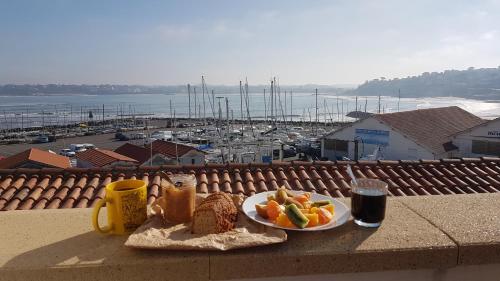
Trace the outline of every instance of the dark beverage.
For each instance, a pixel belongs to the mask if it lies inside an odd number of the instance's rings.
[[[387,195],[384,191],[377,189],[358,187],[352,192],[351,209],[352,215],[356,222],[361,225],[366,226],[377,227],[381,222],[384,218],[385,214],[386,203],[386,199]]]

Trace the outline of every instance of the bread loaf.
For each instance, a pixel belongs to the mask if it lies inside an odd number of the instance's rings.
[[[206,198],[196,207],[193,218],[191,228],[192,233],[197,234],[208,234],[225,232],[234,229],[237,218],[238,212],[236,207],[233,202],[232,198],[227,194],[223,192],[219,192],[210,195]]]

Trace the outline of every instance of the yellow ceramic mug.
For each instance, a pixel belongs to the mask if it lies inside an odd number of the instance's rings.
[[[123,180],[121,181],[113,182],[105,186],[106,193],[105,198],[98,201],[93,210],[92,221],[95,230],[101,233],[123,234],[126,232],[133,231],[143,223],[147,217],[147,187],[145,182],[141,180]],[[108,226],[101,229],[98,222],[99,212],[105,203],[107,208]]]

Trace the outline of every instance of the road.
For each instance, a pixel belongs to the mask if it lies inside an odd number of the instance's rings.
[[[51,150],[57,153],[64,148],[69,148],[69,144],[80,143],[89,143],[93,144],[97,147],[102,149],[106,149],[113,150],[122,145],[127,141],[118,141],[114,139],[114,133],[110,134],[105,134],[89,136],[74,137],[74,138],[59,139],[55,142],[50,143],[34,144],[20,144],[0,145],[0,156],[10,156],[26,150],[32,147],[37,148],[44,150]],[[131,140],[127,142],[141,145],[143,144],[143,140]]]

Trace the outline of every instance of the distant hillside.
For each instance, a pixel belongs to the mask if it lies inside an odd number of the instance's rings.
[[[361,96],[381,95],[390,96],[398,96],[398,89],[401,93],[401,97],[448,97],[448,96],[488,100],[500,100],[500,66],[497,68],[484,68],[478,69],[470,68],[466,70],[446,70],[443,72],[426,72],[418,76],[414,76],[400,79],[398,78],[390,79],[382,78],[368,81],[353,90],[348,91],[349,94]]]
[[[187,93],[187,85],[157,86],[129,85],[70,85],[60,84],[32,85],[26,84],[22,85],[8,84],[6,85],[0,85],[0,96],[22,96],[45,95],[106,95],[129,94],[164,94]],[[305,92],[313,92],[316,87],[321,93],[343,93],[346,89],[341,87],[309,84],[311,85],[293,85],[281,86],[282,91]],[[213,90],[217,94],[239,93],[239,85],[206,85],[209,91]],[[268,92],[270,85],[249,85],[249,92],[254,93],[261,93],[265,87]],[[197,92],[201,94],[201,85],[191,85],[197,88]]]

